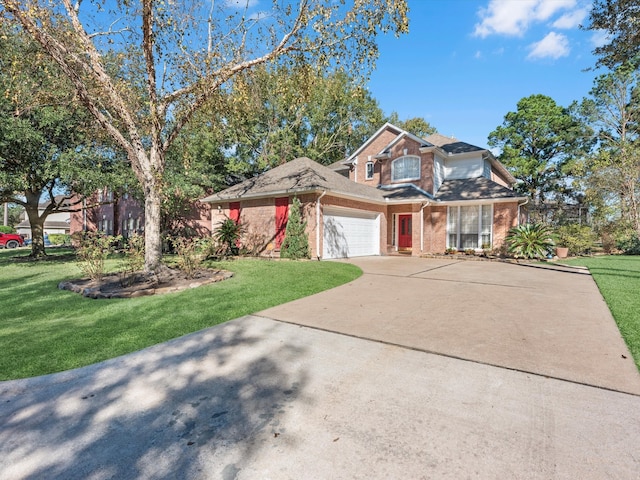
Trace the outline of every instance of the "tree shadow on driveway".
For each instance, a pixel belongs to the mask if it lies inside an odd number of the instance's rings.
[[[271,443],[282,442],[285,433],[279,425],[294,401],[308,401],[302,393],[307,380],[307,372],[302,369],[285,371],[283,365],[293,364],[306,350],[279,338],[279,325],[250,317],[245,318],[180,338],[130,355],[80,369],[31,379],[0,383],[0,478],[52,479],[99,478],[196,478],[217,472],[217,478],[234,478],[256,451]]]

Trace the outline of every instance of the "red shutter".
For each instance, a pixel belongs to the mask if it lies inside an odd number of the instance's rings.
[[[230,219],[234,220],[238,224],[240,220],[240,202],[230,202],[229,205],[229,211],[230,211],[229,215]]]
[[[275,198],[275,206],[276,210],[275,221],[275,244],[276,248],[280,248],[285,236],[286,229],[286,225],[288,220],[288,212],[289,198],[287,197]]]

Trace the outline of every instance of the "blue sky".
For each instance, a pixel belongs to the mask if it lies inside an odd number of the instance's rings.
[[[563,106],[587,96],[595,77],[605,72],[584,70],[595,66],[596,59],[590,52],[604,40],[601,33],[579,29],[580,23],[587,24],[591,1],[575,0],[409,0],[410,33],[399,38],[390,35],[379,38],[380,56],[369,83],[369,89],[387,115],[396,110],[401,118],[423,117],[441,133],[486,148],[488,134],[503,122],[505,114],[516,110],[519,99],[534,94],[546,94]]]

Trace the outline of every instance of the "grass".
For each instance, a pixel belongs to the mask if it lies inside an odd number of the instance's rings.
[[[0,251],[0,380],[23,378],[62,371],[87,365],[128,353],[177,337],[346,283],[362,275],[359,268],[349,264],[330,262],[287,262],[246,259],[207,265],[233,271],[236,275],[230,280],[173,294],[128,299],[94,300],[57,288],[58,282],[80,277],[79,269],[67,250],[50,251],[50,259],[36,262],[17,261],[15,256],[29,252]],[[115,269],[118,263],[114,260],[108,262],[108,268]]]
[[[574,265],[580,265],[588,267],[617,324],[620,331],[639,369],[640,367],[640,256],[605,256],[601,257],[582,258],[569,260],[565,262]]]

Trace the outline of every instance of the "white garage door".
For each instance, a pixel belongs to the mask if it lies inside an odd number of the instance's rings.
[[[371,212],[365,212],[357,210],[341,209],[333,207],[324,207],[323,234],[323,259],[376,255],[380,254],[379,227],[379,214]]]

